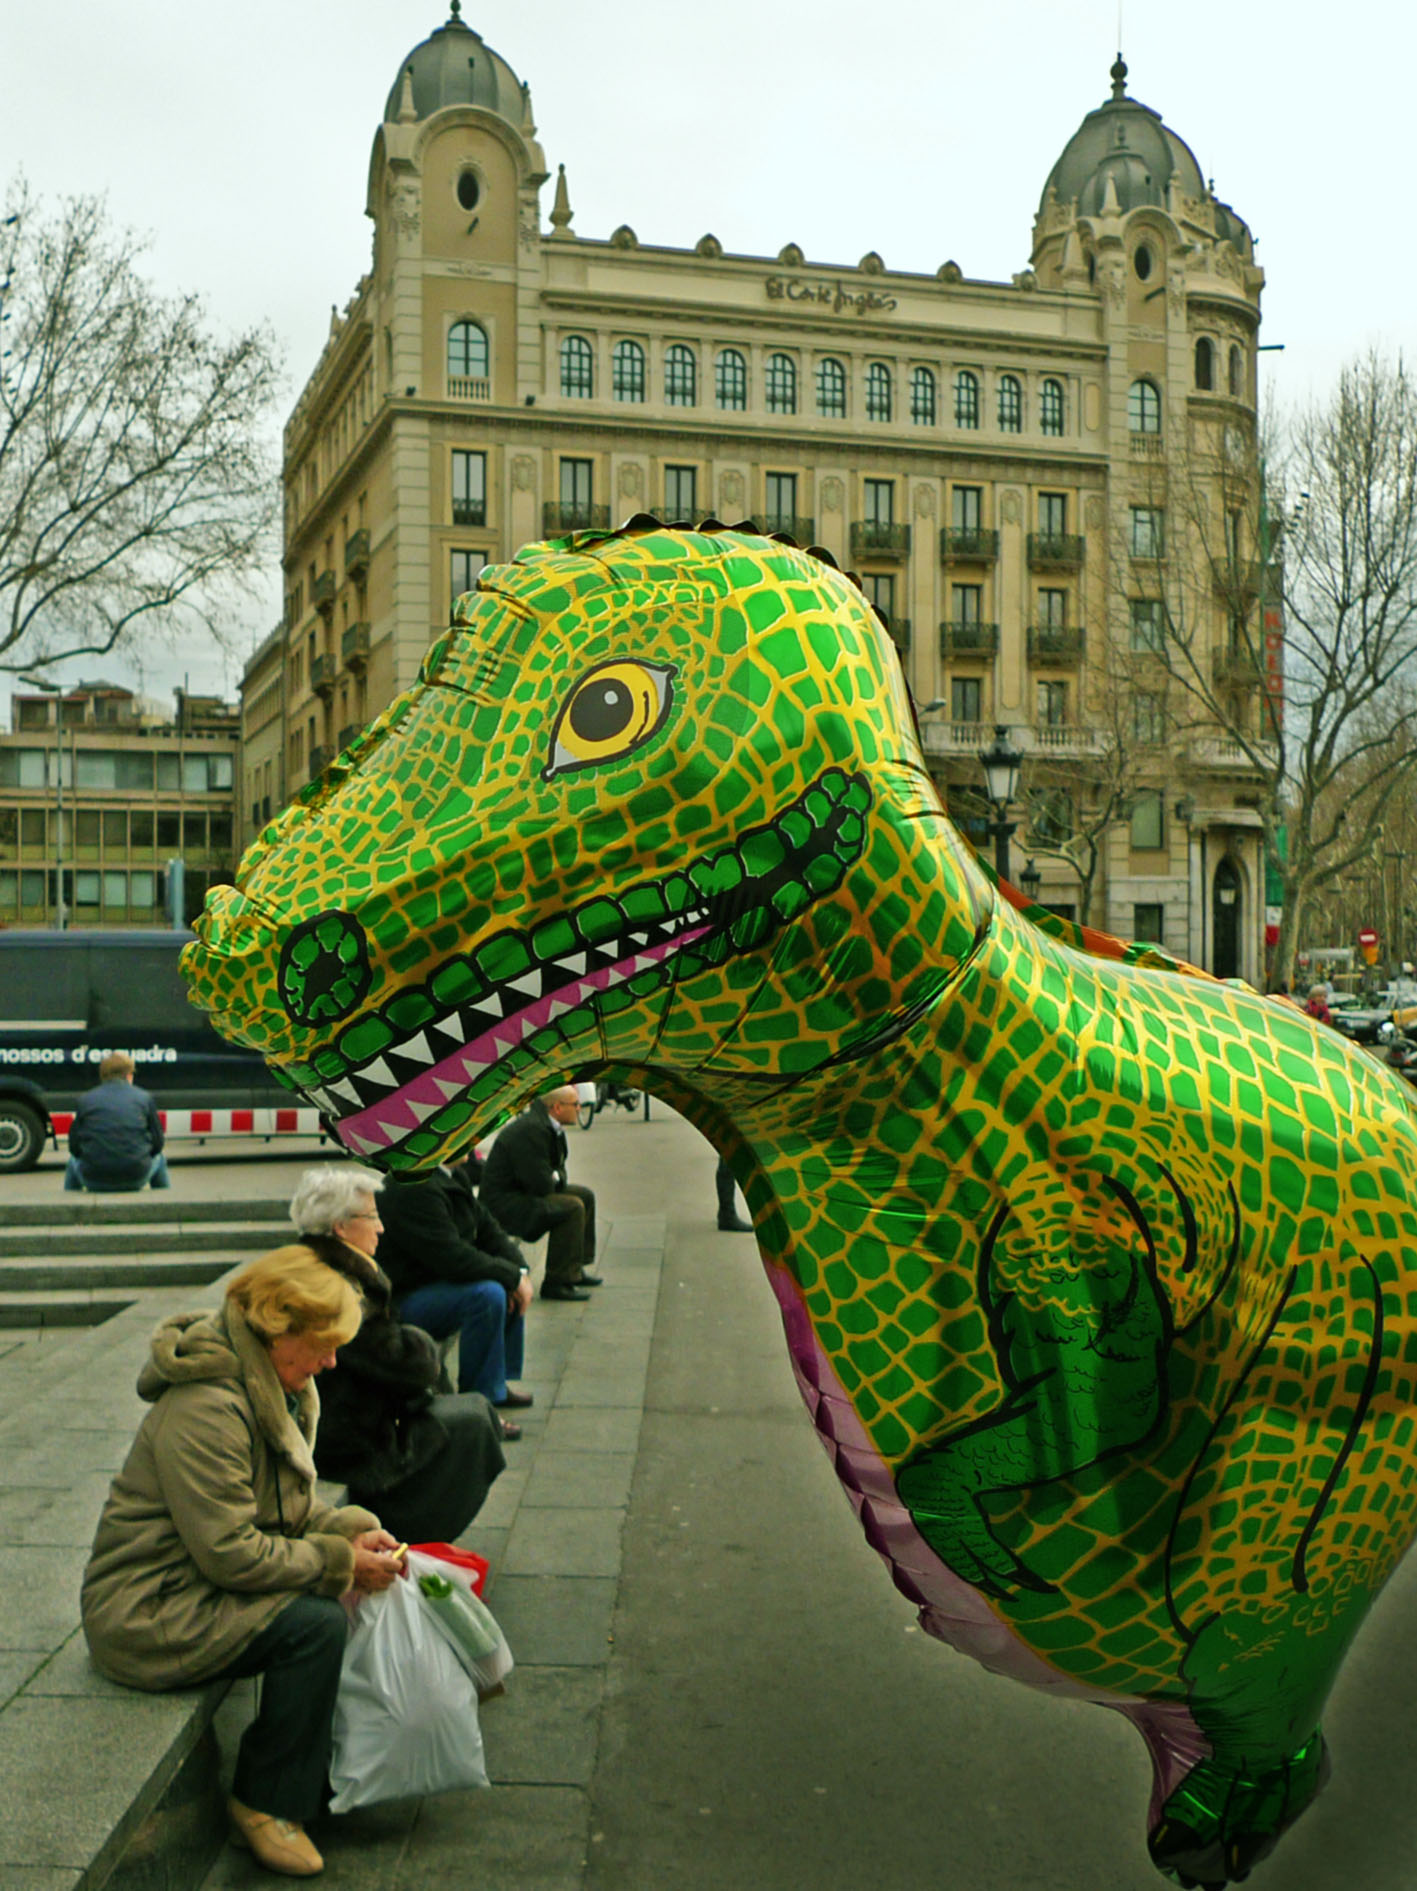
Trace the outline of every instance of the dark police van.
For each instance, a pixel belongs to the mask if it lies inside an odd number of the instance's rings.
[[[0,929],[0,1173],[33,1168],[47,1138],[65,1138],[78,1098],[98,1082],[98,1063],[111,1050],[125,1050],[135,1062],[135,1081],[154,1096],[169,1144],[188,1138],[316,1134],[319,1116],[276,1083],[257,1053],[227,1043],[189,1002],[178,968],[178,954],[193,935],[185,931],[29,931]]]

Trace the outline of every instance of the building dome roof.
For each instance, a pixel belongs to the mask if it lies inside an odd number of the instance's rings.
[[[405,76],[411,77],[414,111],[421,121],[446,107],[472,105],[488,108],[514,124],[520,124],[524,114],[523,87],[512,68],[460,18],[462,0],[450,0],[450,18],[405,58],[387,100],[384,113],[385,123],[398,120]]]
[[[1189,147],[1164,124],[1156,111],[1125,95],[1127,68],[1120,55],[1111,69],[1112,97],[1086,117],[1055,164],[1046,183],[1040,208],[1046,207],[1051,191],[1063,205],[1076,201],[1079,216],[1093,216],[1101,209],[1110,179],[1119,205],[1124,213],[1144,204],[1165,208],[1167,188],[1174,176],[1186,194],[1203,199],[1208,193],[1198,164]]]

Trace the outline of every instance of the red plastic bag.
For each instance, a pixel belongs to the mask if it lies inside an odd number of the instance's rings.
[[[474,1552],[441,1542],[426,1542],[410,1545],[411,1549],[436,1560],[448,1563],[465,1572],[474,1593],[481,1599],[489,1567],[488,1561]]]

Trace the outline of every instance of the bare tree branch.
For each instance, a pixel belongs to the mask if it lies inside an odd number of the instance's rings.
[[[273,555],[279,490],[274,455],[261,427],[279,392],[279,360],[270,332],[257,329],[228,340],[210,334],[196,298],[161,299],[136,271],[142,247],[130,233],[114,230],[99,199],[75,198],[49,213],[20,181],[10,189],[0,232],[0,670],[14,671],[79,655],[101,654],[150,634],[174,637],[198,624],[220,644],[236,590]]]

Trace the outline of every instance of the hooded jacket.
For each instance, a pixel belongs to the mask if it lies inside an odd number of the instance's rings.
[[[263,1341],[229,1300],[215,1313],[176,1315],[159,1325],[136,1389],[151,1405],[105,1504],[83,1580],[81,1606],[84,1631],[96,1666],[116,1681],[151,1691],[196,1684],[220,1673],[298,1592],[337,1597],[351,1586],[354,1568],[353,1536],[377,1526],[377,1518],[359,1507],[334,1508],[316,1500],[312,1445],[320,1406],[312,1385],[297,1395],[293,1416]]]

